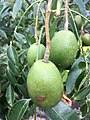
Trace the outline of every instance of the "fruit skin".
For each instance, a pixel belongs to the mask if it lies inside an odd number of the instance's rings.
[[[85,33],[87,34],[84,34],[81,38],[84,44],[86,45],[90,45],[90,34],[89,33]]]
[[[81,27],[82,23],[82,17],[80,15],[76,15],[75,18],[76,23],[78,27]]]
[[[60,31],[56,33],[51,41],[50,46],[51,44],[51,46],[50,60],[53,62],[59,67],[63,69],[64,68],[66,68],[71,65],[74,60],[76,57],[78,49],[78,44],[75,36],[71,31],[67,31],[63,30],[61,31]]]
[[[37,51],[38,53],[38,59],[42,59],[44,56],[45,50],[45,46],[42,44],[41,43],[39,47],[35,42],[34,44],[32,44],[28,50],[27,55],[27,61],[30,67],[31,67],[36,60],[37,56]]]
[[[52,107],[58,103],[61,99],[63,92],[63,81],[61,77],[60,73],[56,66],[51,62],[46,63],[41,60],[39,60],[35,62],[31,68],[28,74],[27,81],[27,86],[29,95],[34,103],[38,106],[44,109],[47,109]],[[40,102],[36,101],[40,98],[44,98],[45,99]]]

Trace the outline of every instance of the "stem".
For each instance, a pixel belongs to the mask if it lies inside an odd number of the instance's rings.
[[[22,20],[25,15],[30,9],[33,5],[41,1],[39,0],[34,2],[26,9],[26,10],[23,14],[19,21],[17,26],[15,28],[14,32],[16,32]]]
[[[35,30],[35,34],[36,44],[38,44],[38,40],[37,33],[38,21],[38,15],[40,8],[40,6],[42,2],[42,0],[40,0],[40,4],[39,2],[36,15],[36,19]]]
[[[79,41],[80,49],[81,55],[83,55],[83,52],[82,41],[79,36],[78,32],[74,19],[73,15],[70,8],[69,7],[69,11],[73,21],[74,26],[76,33],[77,36]]]
[[[35,106],[35,111],[34,116],[34,120],[36,120],[36,104]]]
[[[41,39],[43,31],[45,26],[42,26],[39,37],[39,44],[41,41]]]
[[[64,29],[67,30],[68,30],[68,0],[66,0],[65,3],[65,24]]]
[[[38,60],[39,56],[40,47],[41,39],[44,28],[44,26],[42,26],[39,37],[38,46],[37,55],[36,62]]]
[[[60,14],[60,12],[63,0],[57,0],[57,5],[56,16],[59,16]]]
[[[86,17],[76,11],[72,10],[71,11],[79,15],[85,19],[89,22],[90,22],[90,20],[86,18]]]
[[[43,61],[47,63],[49,58],[50,52],[50,41],[49,28],[49,20],[51,12],[51,8],[52,0],[48,0],[48,5],[47,6],[46,13],[45,26],[46,40],[46,49]]]

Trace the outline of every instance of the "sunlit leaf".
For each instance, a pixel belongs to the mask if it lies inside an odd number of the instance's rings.
[[[14,32],[14,37],[15,35],[16,40],[22,44],[25,44],[27,42],[25,36],[20,33]]]
[[[12,15],[15,20],[17,13],[21,10],[22,4],[22,0],[16,0],[14,5],[13,8],[13,14]]]
[[[14,94],[14,90],[12,86],[10,85],[9,85],[6,91],[6,99],[9,105],[12,106],[14,102],[15,97]]]

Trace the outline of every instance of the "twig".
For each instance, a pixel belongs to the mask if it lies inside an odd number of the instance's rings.
[[[51,12],[51,8],[52,0],[48,0],[48,5],[47,6],[46,13],[45,26],[46,40],[46,49],[43,61],[46,62],[48,62],[49,57],[50,53],[50,41],[49,28],[49,20]]]
[[[78,32],[74,19],[73,15],[70,8],[69,7],[69,11],[73,22],[76,33],[77,37],[79,41],[80,49],[81,55],[85,56],[83,54],[83,52],[82,41],[80,37],[79,36]]]
[[[33,2],[26,10],[23,14],[19,21],[17,26],[15,28],[14,32],[16,32],[23,18],[33,5],[41,1],[38,1],[40,0]]]
[[[42,0],[40,0],[40,4],[39,2],[36,15],[36,19],[35,28],[35,34],[36,44],[38,44],[38,38],[37,33],[38,21],[38,15],[40,8],[40,6],[42,2]]]
[[[90,20],[89,19],[78,12],[74,10],[72,10],[70,11],[79,15],[89,22],[90,22]]]
[[[65,24],[64,29],[67,30],[68,30],[68,0],[66,0],[65,3]]]
[[[59,16],[60,14],[62,4],[63,0],[57,0],[57,5],[56,16]]]
[[[36,61],[38,60],[39,56],[40,45],[41,41],[42,35],[44,28],[44,26],[42,26],[39,37],[38,44],[37,56]]]
[[[34,116],[34,120],[36,120],[36,103],[35,105],[35,111]]]

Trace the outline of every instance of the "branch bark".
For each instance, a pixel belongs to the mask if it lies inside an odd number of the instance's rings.
[[[49,20],[51,12],[51,8],[52,0],[48,0],[48,5],[47,6],[46,13],[45,26],[46,40],[46,49],[43,61],[46,62],[48,62],[49,57],[50,53],[50,41],[49,28]]]
[[[68,0],[65,0],[65,24],[64,29],[67,30],[68,30]]]

